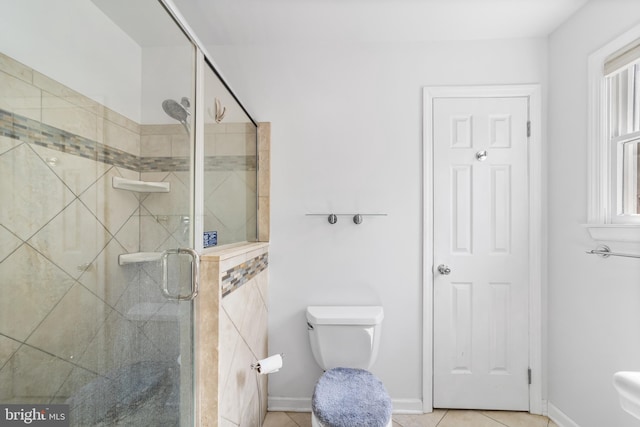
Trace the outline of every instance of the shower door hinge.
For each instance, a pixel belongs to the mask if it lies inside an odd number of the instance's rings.
[[[527,121],[527,137],[531,137],[531,121]]]
[[[528,368],[527,374],[528,378],[528,384],[531,385],[532,383],[532,373],[531,368]]]

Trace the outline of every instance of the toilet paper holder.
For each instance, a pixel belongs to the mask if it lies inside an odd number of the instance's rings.
[[[257,361],[249,366],[259,374],[268,374],[278,372],[283,365],[284,353],[279,353]]]

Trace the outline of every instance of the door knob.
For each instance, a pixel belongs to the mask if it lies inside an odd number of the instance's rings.
[[[438,272],[443,275],[448,275],[451,273],[451,269],[447,266],[443,264],[442,264],[437,267]]]

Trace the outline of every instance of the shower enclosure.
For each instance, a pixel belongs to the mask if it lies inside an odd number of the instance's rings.
[[[0,405],[68,405],[68,419],[73,426],[195,426],[193,300],[197,298],[198,256],[209,246],[257,239],[256,125],[222,81],[172,6],[163,0],[21,0],[4,6],[5,24],[0,32]]]

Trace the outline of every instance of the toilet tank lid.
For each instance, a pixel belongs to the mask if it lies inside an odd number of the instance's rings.
[[[308,306],[306,312],[307,320],[312,324],[355,325],[372,325],[381,323],[384,316],[383,311],[383,307],[379,306]]]

